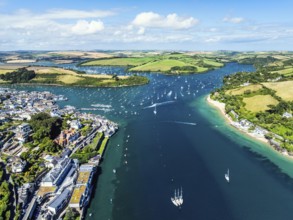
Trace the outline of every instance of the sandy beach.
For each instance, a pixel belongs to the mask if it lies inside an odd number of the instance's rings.
[[[221,113],[229,124],[231,125],[233,121],[231,117],[227,114],[226,115],[225,107],[225,103],[222,103],[218,101],[212,100],[209,95],[207,98],[208,103],[217,108]],[[237,128],[233,126],[235,128],[239,131],[240,131],[245,134],[257,140],[267,144],[267,145],[271,146],[266,138],[262,137],[259,136],[252,133],[250,133],[244,130],[237,129]]]

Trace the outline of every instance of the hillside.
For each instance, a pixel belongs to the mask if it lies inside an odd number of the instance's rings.
[[[126,67],[128,71],[133,72],[159,72],[167,74],[181,74],[200,73],[224,66],[223,62],[220,62],[217,58],[212,56],[208,57],[196,55],[189,55],[181,53],[171,53],[169,54],[162,54],[149,56],[135,57],[120,57],[104,59],[98,59],[85,62],[80,64],[84,66],[121,66]]]
[[[238,62],[254,64],[257,69],[256,72],[240,72],[225,77],[223,87],[215,91],[211,95],[212,99],[225,103],[225,110],[228,115],[236,121],[246,119],[255,125],[249,129],[254,130],[256,125],[269,131],[266,135],[266,138],[273,142],[276,148],[281,151],[287,150],[293,156],[293,119],[292,115],[293,111],[293,58],[291,54],[271,54],[260,54],[241,55],[237,57]]]

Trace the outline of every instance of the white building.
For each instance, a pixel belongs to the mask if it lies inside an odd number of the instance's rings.
[[[82,126],[81,122],[78,120],[74,120],[70,122],[70,127],[76,129],[77,130],[81,128]]]
[[[11,169],[13,173],[21,173],[24,169],[26,165],[26,161],[22,161],[20,158],[16,157],[14,157],[12,162],[11,165]]]
[[[65,206],[68,202],[70,198],[71,191],[69,189],[65,189],[62,193],[54,198],[48,205],[48,210],[54,215],[59,214],[59,210],[60,212]]]
[[[286,112],[284,113],[283,113],[282,117],[285,118],[292,118],[292,114],[287,112]]]
[[[62,183],[68,172],[72,166],[72,159],[66,157],[59,160],[55,167],[47,173],[45,177],[43,178],[41,182],[41,186],[58,186]]]

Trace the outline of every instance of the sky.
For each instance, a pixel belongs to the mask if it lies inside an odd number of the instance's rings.
[[[27,50],[179,50],[202,51],[227,50],[248,51],[293,50],[293,0],[248,0],[244,1],[234,0],[150,0],[146,1],[140,0],[109,0],[105,1],[91,0],[7,0],[0,0],[0,51]]]

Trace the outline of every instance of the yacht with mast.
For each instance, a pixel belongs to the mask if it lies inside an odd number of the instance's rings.
[[[177,190],[175,189],[174,193],[174,197],[171,197],[171,200],[173,204],[177,207],[181,208],[181,206],[183,203],[183,191],[181,187],[181,191],[179,194],[179,189]]]
[[[228,168],[226,175],[225,173],[225,178],[228,183],[230,182],[230,179],[229,170]]]
[[[156,116],[157,113],[156,106],[155,104],[155,108],[153,112]]]

